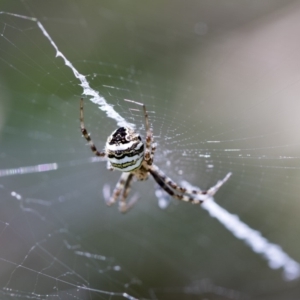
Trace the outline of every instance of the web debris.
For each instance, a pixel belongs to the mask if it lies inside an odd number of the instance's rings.
[[[270,242],[265,238],[264,238],[260,232],[251,228],[246,224],[242,222],[238,216],[230,213],[214,201],[213,196],[202,203],[201,207],[209,212],[210,215],[215,218],[237,238],[244,241],[254,252],[260,254],[263,258],[267,260],[270,268],[275,269],[283,268],[283,278],[287,281],[291,281],[300,278],[300,264],[289,256],[280,246]],[[196,189],[201,190],[197,187],[193,186],[189,183],[185,181],[182,181],[182,185],[190,189]]]
[[[90,101],[98,105],[100,109],[106,113],[108,117],[114,119],[119,127],[130,127],[134,129],[135,125],[126,121],[120,114],[115,111],[112,105],[108,104],[104,97],[99,94],[99,92],[91,88],[85,76],[78,71],[73,65],[66,57],[58,48],[56,44],[52,39],[44,27],[38,19],[17,14],[6,12],[0,12],[0,14],[4,14],[28,20],[34,22],[36,22],[41,31],[48,40],[55,50],[56,52],[56,57],[61,57],[63,60],[66,66],[70,68],[73,72],[74,76],[80,81],[80,85],[83,89],[83,95],[91,96]]]

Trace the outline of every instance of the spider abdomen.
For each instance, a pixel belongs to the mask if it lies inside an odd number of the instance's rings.
[[[105,150],[107,157],[111,164],[113,168],[123,172],[130,172],[140,167],[142,162],[144,158],[144,144],[141,139],[140,135],[136,133],[130,128],[124,127],[120,127],[111,134],[108,138],[106,144]]]

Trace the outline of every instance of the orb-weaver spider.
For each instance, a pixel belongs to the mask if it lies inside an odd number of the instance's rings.
[[[88,142],[92,151],[96,156],[106,158],[108,163],[108,169],[113,170],[118,170],[123,172],[111,196],[105,201],[109,206],[115,203],[120,196],[119,207],[120,211],[123,213],[130,209],[135,202],[136,198],[128,203],[126,201],[130,188],[131,182],[134,177],[138,180],[146,180],[150,173],[160,187],[164,190],[171,196],[176,199],[195,204],[203,202],[206,197],[199,199],[199,195],[204,195],[208,198],[213,196],[218,190],[229,178],[232,173],[228,173],[223,179],[218,181],[217,184],[205,191],[187,189],[177,184],[170,178],[165,175],[157,166],[153,164],[154,156],[156,145],[153,141],[153,135],[149,125],[148,114],[144,104],[130,100],[124,100],[143,107],[145,120],[146,138],[145,144],[142,140],[141,136],[132,129],[128,127],[121,127],[115,130],[108,138],[103,152],[99,152],[86,129],[84,124],[83,107],[83,100],[81,97],[80,104],[80,122],[82,134]]]

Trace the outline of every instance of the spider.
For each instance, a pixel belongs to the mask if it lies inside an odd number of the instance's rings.
[[[131,128],[127,127],[121,127],[115,130],[107,139],[104,151],[99,153],[84,124],[83,103],[83,97],[80,100],[80,125],[82,134],[87,141],[92,151],[96,156],[106,158],[107,160],[107,168],[110,170],[117,170],[123,172],[110,197],[105,197],[106,204],[110,206],[116,202],[120,197],[119,204],[119,208],[120,212],[124,213],[130,209],[136,201],[137,196],[127,203],[127,197],[129,193],[132,180],[134,178],[138,180],[146,180],[150,174],[161,188],[171,196],[176,199],[195,204],[201,204],[205,199],[213,196],[223,184],[227,181],[231,174],[229,172],[223,179],[218,181],[216,185],[205,191],[184,188],[176,183],[162,172],[157,166],[153,164],[154,156],[156,145],[153,141],[153,135],[149,125],[148,113],[144,104],[130,100],[125,99],[125,101],[130,102],[137,105],[142,106],[144,114],[146,135],[145,142],[143,142],[141,136]]]

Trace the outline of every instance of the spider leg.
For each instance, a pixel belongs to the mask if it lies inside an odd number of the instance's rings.
[[[128,195],[130,191],[131,183],[134,175],[131,173],[130,173],[124,185],[123,190],[122,196],[119,203],[119,208],[120,212],[124,213],[128,211],[135,203],[138,199],[137,193],[132,197],[128,203],[126,203],[126,200]]]
[[[213,196],[219,189],[229,178],[231,175],[231,173],[228,173],[223,179],[218,181],[217,184],[205,191],[190,189],[185,188],[179,185],[175,182],[169,177],[164,174],[157,166],[153,165],[149,168],[149,171],[155,179],[157,182],[156,178],[160,178],[161,181],[166,185],[179,192],[184,194],[199,195],[204,195]]]
[[[120,195],[125,185],[130,174],[131,173],[127,173],[123,172],[117,184],[116,185],[112,194],[110,197],[105,199],[106,204],[109,206],[113,205],[116,201]]]
[[[133,179],[133,174],[131,173],[129,173],[129,176],[128,176],[123,188],[122,198],[121,198],[120,202],[125,203],[128,195],[130,191],[132,179]]]
[[[113,171],[114,169],[111,164],[109,160],[107,160],[107,165],[106,166],[108,170]]]
[[[151,153],[152,158],[153,160],[154,156],[156,150],[157,144],[156,143],[152,143],[151,147]],[[153,142],[153,136],[152,138],[152,142]]]
[[[150,162],[150,166],[152,163],[153,156],[152,158],[151,155],[151,154],[155,152],[156,146],[151,146],[151,145],[153,141],[153,134],[151,129],[149,125],[149,122],[148,113],[146,109],[146,106],[142,103],[137,102],[132,100],[124,99],[125,101],[129,102],[142,106],[143,108],[145,120],[146,138],[146,144],[145,159]]]
[[[157,184],[155,184],[155,195],[158,200],[158,204],[159,208],[164,209],[165,209],[169,206],[171,202],[171,198],[169,194],[168,194]]]
[[[159,185],[162,189],[163,189],[171,196],[176,199],[187,202],[190,202],[194,204],[203,203],[204,201],[205,200],[194,198],[194,197],[182,194],[178,194],[173,191],[167,184],[159,175],[155,170],[151,169],[149,169],[149,171],[155,180]]]
[[[230,171],[224,178],[220,180],[212,187],[207,190],[207,194],[211,196],[213,196],[225,182],[229,179],[232,174]]]
[[[105,156],[105,152],[99,152],[96,147],[90,136],[85,127],[84,123],[83,106],[83,98],[81,98],[80,101],[80,125],[82,134],[86,140],[87,140],[90,147],[93,152],[96,156],[104,157]]]

